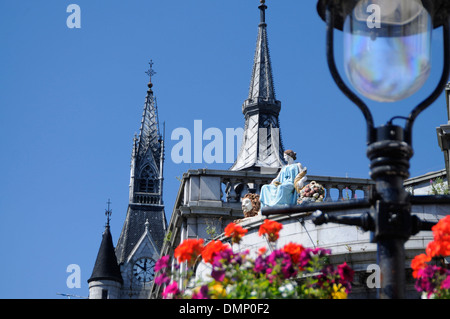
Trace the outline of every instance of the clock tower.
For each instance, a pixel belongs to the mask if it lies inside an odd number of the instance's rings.
[[[153,93],[152,77],[155,73],[152,67],[154,62],[150,62],[150,69],[146,72],[150,79],[144,106],[139,135],[134,137],[132,149],[129,191],[129,201],[125,221],[115,249],[116,263],[120,270],[120,294],[114,294],[117,298],[126,299],[140,299],[149,298],[149,293],[154,277],[154,265],[158,259],[162,247],[167,226],[164,208],[163,197],[164,140],[159,128],[158,114],[156,98]],[[90,298],[98,298],[99,293],[92,296],[90,291]],[[97,287],[98,291],[102,287]]]

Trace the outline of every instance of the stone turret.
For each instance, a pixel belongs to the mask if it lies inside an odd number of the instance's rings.
[[[276,99],[268,42],[267,31],[267,25],[265,19],[265,11],[267,8],[265,1],[261,0],[260,8],[260,20],[253,66],[248,98],[243,102],[242,111],[245,117],[245,126],[241,148],[234,164],[230,170],[236,171],[247,170],[258,171],[265,168],[267,172],[272,172],[278,170],[281,166],[285,164],[283,157],[284,150],[281,138],[279,121],[278,117],[281,109],[281,102]]]
[[[104,232],[103,231],[102,240],[92,274],[88,280],[89,288],[89,299],[116,299],[120,298],[120,294],[123,281],[117,260],[113,243],[112,236],[110,232],[109,217],[111,213],[108,206],[106,213],[108,217]]]

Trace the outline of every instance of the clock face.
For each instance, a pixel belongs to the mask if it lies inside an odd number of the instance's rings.
[[[139,281],[144,283],[148,282],[152,280],[154,276],[154,267],[155,263],[153,259],[149,258],[141,258],[134,264],[133,269],[133,276]]]

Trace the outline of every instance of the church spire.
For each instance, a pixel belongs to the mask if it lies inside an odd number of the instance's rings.
[[[163,192],[164,141],[159,129],[158,111],[156,99],[153,90],[153,77],[156,73],[153,68],[153,61],[149,61],[149,70],[146,73],[149,78],[148,86],[139,132],[133,139],[133,146],[131,158],[129,202],[126,219],[116,247],[116,254],[119,263],[124,263],[130,255],[145,229],[144,225],[147,219],[149,221],[151,233],[158,249],[162,247],[166,226],[167,225],[164,211]]]
[[[161,141],[158,119],[158,114],[156,97],[154,96],[152,88],[153,86],[152,80],[152,76],[156,74],[153,68],[153,62],[152,59],[149,63],[149,70],[145,72],[149,77],[149,82],[147,85],[148,87],[143,113],[138,140],[138,147],[137,152],[140,157],[150,149],[154,153],[155,161],[159,161],[159,156],[161,155],[158,151],[160,147],[160,139]]]
[[[148,203],[162,205],[162,184],[163,182],[162,173],[164,161],[164,142],[159,127],[158,110],[156,96],[154,96],[152,78],[156,73],[153,68],[153,60],[149,62],[149,70],[145,72],[149,77],[148,87],[139,132],[139,134],[134,136],[131,160],[129,203]],[[148,193],[152,193],[149,198]],[[145,192],[147,195],[143,196]]]
[[[265,11],[267,7],[264,0],[261,0],[261,5],[259,6],[260,12],[260,21],[258,29],[258,34],[251,80],[248,99],[256,101],[260,99],[265,101],[269,101],[275,103],[275,93],[270,56],[269,51],[267,33],[267,25],[265,21]]]
[[[278,117],[281,107],[281,102],[276,100],[268,42],[266,18],[266,11],[267,7],[264,0],[261,0],[259,5],[260,13],[260,22],[258,26],[258,33],[251,78],[248,98],[243,103],[242,110],[245,117],[245,128],[242,145],[237,158],[230,170],[256,170],[265,169],[274,170],[279,168],[284,164],[283,153],[284,151],[279,130],[279,122]]]

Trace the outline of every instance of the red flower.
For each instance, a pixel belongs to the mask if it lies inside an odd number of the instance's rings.
[[[272,220],[266,219],[265,219],[263,224],[260,226],[259,231],[259,236],[261,236],[267,233],[268,239],[270,242],[274,242],[278,240],[279,236],[279,231],[283,228],[282,224]]]
[[[267,249],[266,247],[260,247],[258,250],[258,254],[260,255],[264,255],[266,253]]]
[[[194,262],[197,257],[201,254],[204,248],[203,244],[204,240],[202,239],[185,239],[175,250],[174,255],[180,263],[185,262],[183,261],[188,261],[189,264]]]
[[[249,231],[241,226],[234,223],[229,223],[224,230],[226,238],[227,237],[231,237],[232,241],[232,243],[239,243],[244,235]]]
[[[430,261],[431,259],[431,257],[425,254],[421,254],[416,256],[415,256],[411,263],[411,267],[413,270],[413,274],[412,274],[414,278],[418,278],[419,276],[419,272],[420,270],[425,268],[427,265],[426,263]]]
[[[283,247],[282,250],[283,251],[291,256],[292,262],[296,264],[299,262],[302,251],[305,249],[302,245],[290,242]]]
[[[441,247],[440,242],[436,241],[432,241],[430,242],[429,242],[426,248],[426,253],[430,258],[441,255]]]
[[[434,241],[429,243],[427,247],[427,254],[432,257],[439,256],[446,256],[450,255],[450,215],[448,215],[443,218],[435,225],[432,228],[433,233],[434,237]]]
[[[204,262],[208,263],[212,263],[213,261],[214,256],[220,252],[230,248],[229,245],[225,244],[224,245],[221,241],[217,241],[213,240],[207,244],[203,250],[201,254],[204,261]]]
[[[432,227],[432,229],[434,236],[435,240],[449,240],[450,234],[450,215],[447,215],[438,221],[438,223]]]

